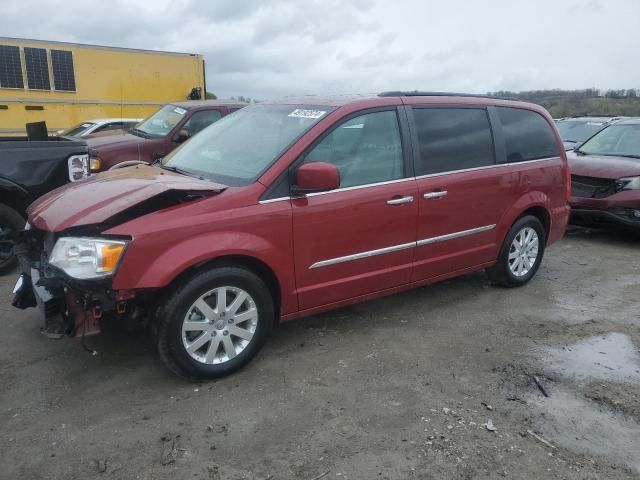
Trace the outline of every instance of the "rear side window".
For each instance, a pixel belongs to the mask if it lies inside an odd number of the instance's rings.
[[[529,110],[505,107],[498,107],[497,109],[501,123],[506,146],[506,162],[511,163],[559,156],[559,147],[551,127],[541,115]]]
[[[416,126],[420,153],[416,166],[416,175],[424,175],[494,165],[494,149],[489,120],[486,110],[474,108],[414,108],[413,112]]]

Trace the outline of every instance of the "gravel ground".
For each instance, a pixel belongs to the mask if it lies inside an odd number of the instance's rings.
[[[214,383],[188,384],[165,371],[142,332],[134,336],[120,331],[86,340],[99,354],[91,357],[76,340],[50,340],[38,334],[39,320],[36,310],[18,311],[8,305],[15,274],[0,278],[0,320],[4,333],[0,338],[0,478],[5,479],[297,479],[354,479],[535,478],[553,479],[640,478],[640,275],[639,239],[620,234],[575,230],[548,251],[538,276],[526,287],[513,290],[491,287],[480,273],[277,327],[262,353],[242,372]]]

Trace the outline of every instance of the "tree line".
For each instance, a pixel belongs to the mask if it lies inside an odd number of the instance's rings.
[[[640,116],[640,89],[633,88],[627,89],[615,89],[601,90],[593,88],[574,90],[565,90],[559,89],[524,91],[520,92],[504,91],[489,92],[488,96],[526,101],[539,104],[546,108],[554,118],[578,116]]]

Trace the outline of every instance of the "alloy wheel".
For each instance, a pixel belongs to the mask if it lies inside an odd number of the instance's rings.
[[[239,355],[250,343],[255,333],[258,323],[258,311],[254,300],[248,292],[236,287],[223,286],[207,292],[196,300],[188,310],[182,324],[182,340],[184,348],[190,357],[200,363],[211,365],[225,363]]]
[[[509,251],[508,260],[509,268],[512,274],[517,277],[522,277],[528,274],[535,264],[539,253],[539,238],[537,233],[532,227],[524,227],[516,234],[510,246]]]

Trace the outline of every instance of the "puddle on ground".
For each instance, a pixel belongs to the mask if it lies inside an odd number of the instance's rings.
[[[550,348],[546,350],[545,369],[570,377],[581,379],[591,378],[622,383],[640,383],[640,353],[629,337],[620,333],[612,333],[607,335],[592,337],[575,344],[558,348]]]
[[[627,466],[640,472],[640,424],[626,416],[603,409],[595,402],[582,399],[567,391],[554,388],[549,398],[533,395],[527,399],[528,404],[542,412],[537,428],[544,438],[559,446],[582,453],[605,457],[610,462]]]

